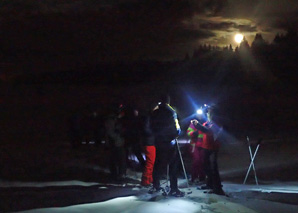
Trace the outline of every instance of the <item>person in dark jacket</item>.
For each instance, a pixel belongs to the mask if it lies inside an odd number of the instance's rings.
[[[213,121],[213,108],[208,108],[207,115],[207,121],[201,125],[198,125],[197,129],[198,128],[204,132],[203,134],[203,138],[201,147],[203,148],[204,156],[204,170],[207,177],[207,184],[199,188],[200,189],[210,189],[209,193],[214,193],[220,195],[225,195],[225,194],[222,188],[221,179],[219,173],[217,159],[220,143],[219,145],[218,135],[220,134],[221,130]]]
[[[113,114],[108,114],[110,115],[107,115],[104,122],[105,132],[105,139],[107,143],[109,154],[109,164],[110,172],[112,180],[119,181],[123,180],[125,178],[126,174],[126,160],[125,155],[124,140],[121,134],[121,126],[118,120],[117,115]]]
[[[156,150],[154,140],[155,140],[152,129],[150,125],[151,118],[152,114],[152,109],[148,114],[143,117],[141,125],[142,127],[142,134],[141,132],[142,137],[141,138],[145,154],[146,159],[143,172],[142,175],[141,181],[141,185],[146,187],[151,185],[153,181],[153,175],[152,177],[156,154]],[[153,109],[154,110],[157,106],[155,105]]]
[[[161,177],[168,165],[169,166],[170,186],[170,190],[169,195],[178,197],[182,197],[185,193],[178,189],[178,182],[177,175],[178,171],[179,159],[177,143],[176,139],[179,135],[181,131],[176,112],[170,105],[170,98],[167,94],[161,98],[161,102],[156,110],[153,111],[151,121],[151,126],[155,137],[156,157],[153,173],[153,188],[148,192],[150,193],[156,191],[161,191],[160,182]]]
[[[131,155],[135,155],[139,163],[139,165],[143,170],[145,163],[145,161],[142,154],[142,149],[140,138],[140,122],[138,110],[131,106],[126,106],[124,110],[124,114],[122,118],[121,116],[121,121],[123,133],[124,141],[125,141],[126,157],[127,165],[131,167],[132,168],[136,169],[136,167],[133,163],[128,160]]]

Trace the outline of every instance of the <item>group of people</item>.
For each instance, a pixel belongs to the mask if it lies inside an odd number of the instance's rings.
[[[150,158],[153,158],[153,164],[155,159],[155,154],[154,138],[149,125],[148,120],[149,116],[139,116],[139,111],[132,106],[125,106],[121,105],[115,110],[110,113],[108,113],[104,120],[105,136],[104,138],[107,149],[110,153],[109,164],[111,179],[119,181],[124,179],[126,175],[126,171],[129,167],[135,170],[142,169],[146,167],[145,162],[147,165]],[[154,153],[154,157],[149,156],[144,159],[142,154],[146,152]],[[139,164],[135,164],[135,159],[131,158],[135,156]],[[152,182],[152,178],[146,182]]]
[[[149,193],[164,191],[160,184],[160,181],[167,167],[170,183],[170,191],[167,193],[172,196],[181,197],[186,194],[179,190],[177,177],[179,172],[179,148],[177,142],[177,138],[181,132],[177,114],[170,104],[170,98],[167,94],[160,98],[160,102],[150,110],[148,114],[140,117],[137,110],[133,109],[127,110],[123,113],[108,115],[105,120],[106,139],[110,152],[110,167],[111,177],[117,180],[121,179],[125,177],[128,160],[128,155],[132,153],[136,156],[143,170],[141,182],[141,185],[147,187],[151,186]],[[215,194],[225,194],[223,193],[217,166],[217,157],[218,143],[214,136],[214,126],[210,119],[203,123],[201,118],[197,120],[192,120],[187,132],[191,139],[192,154],[193,158],[192,177],[192,181],[198,178],[202,181],[206,180],[206,185],[204,189],[212,189]],[[211,118],[211,110],[209,110],[208,117]],[[142,153],[146,154],[144,159]]]

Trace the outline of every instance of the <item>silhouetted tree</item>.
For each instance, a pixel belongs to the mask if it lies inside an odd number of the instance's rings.
[[[229,46],[229,51],[231,51],[232,53],[233,49],[231,43]]]
[[[262,35],[257,33],[255,37],[253,42],[252,43],[251,48],[254,49],[260,48],[264,48],[265,44],[266,46],[267,44],[263,38]]]
[[[266,42],[263,38],[262,35],[257,33],[255,37],[253,42],[252,43],[251,48],[252,52],[259,55],[263,55],[265,56],[267,52],[268,48],[268,44]]]
[[[249,44],[248,43],[248,42],[244,36],[243,39],[240,44],[239,50],[241,51],[245,50],[249,50],[250,48]]]
[[[291,28],[289,28],[286,35],[285,34],[285,39],[289,42],[297,42],[297,37],[298,39],[297,35],[298,37],[297,29]]]
[[[235,53],[238,53],[239,52],[239,48],[240,47],[236,46],[235,51]]]
[[[282,39],[282,35],[281,37],[279,33],[277,34],[276,35],[273,41],[273,44],[280,44],[280,43]]]

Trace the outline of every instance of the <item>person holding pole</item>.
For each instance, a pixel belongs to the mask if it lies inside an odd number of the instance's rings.
[[[178,119],[177,114],[174,109],[170,105],[170,97],[167,95],[162,95],[161,99],[157,109],[153,111],[151,119],[151,127],[155,136],[156,158],[153,173],[153,188],[149,190],[149,193],[164,191],[160,185],[160,180],[162,175],[167,167],[169,167],[170,191],[168,195],[178,197],[182,197],[186,194],[178,189],[178,180],[177,178],[179,162],[179,152],[176,138],[178,137],[181,131]]]
[[[220,195],[225,195],[225,194],[222,188],[221,180],[218,169],[218,164],[217,159],[219,148],[218,133],[219,135],[221,131],[213,121],[213,107],[207,107],[206,109],[207,121],[201,125],[200,129],[204,132],[203,135],[202,146],[204,154],[204,170],[207,177],[207,184],[199,188],[200,189],[210,189],[209,193],[212,193]],[[204,128],[201,127],[203,126]]]
[[[202,147],[202,143],[204,134],[201,129],[198,122],[203,123],[203,114],[201,113],[197,113],[196,118],[191,120],[187,130],[187,134],[190,138],[190,153],[192,158],[191,177],[191,181],[192,183],[196,183],[197,178],[199,182],[200,183],[205,182],[206,175],[204,169],[204,161],[203,163],[204,157],[204,151]]]

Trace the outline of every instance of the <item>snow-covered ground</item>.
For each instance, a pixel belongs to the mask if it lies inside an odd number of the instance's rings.
[[[91,182],[74,181],[52,182],[45,182],[41,183],[31,182],[26,183],[18,182],[2,182],[0,187],[21,187],[20,194],[27,190],[32,192],[26,195],[26,199],[28,203],[32,203],[32,207],[41,206],[33,202],[40,202],[45,206],[42,208],[31,209],[24,212],[105,212],[109,213],[128,212],[140,212],[144,213],[159,212],[166,212],[170,213],[177,212],[248,212],[298,212],[298,182],[268,183],[265,185],[248,185],[229,183],[223,182],[225,192],[229,195],[229,197],[212,194],[207,194],[193,186],[185,189],[185,180],[180,179],[179,184],[187,194],[184,198],[165,197],[161,195],[155,197],[147,193],[148,189],[143,188],[133,184],[106,184]],[[63,196],[67,196],[74,199],[73,204],[66,205],[68,199]],[[76,197],[85,196],[91,200],[80,203],[85,199]],[[15,200],[13,205],[18,205],[19,200]],[[52,199],[52,206],[50,201],[44,199]],[[283,203],[284,199],[289,203]],[[70,190],[73,194],[68,194]],[[19,194],[15,197],[21,197]],[[33,199],[39,196],[39,199]],[[54,200],[58,198],[63,200]],[[98,196],[98,201],[95,200]],[[75,200],[78,202],[76,205]]]
[[[134,212],[151,213],[166,212],[171,213],[180,212],[184,213],[201,212],[298,212],[298,199],[297,158],[296,143],[291,142],[287,145],[274,142],[261,145],[255,161],[259,185],[255,184],[253,173],[249,176],[246,185],[243,181],[250,162],[247,146],[240,144],[230,144],[222,147],[219,158],[220,170],[224,190],[228,196],[221,196],[213,194],[209,194],[197,189],[195,185],[187,185],[182,173],[179,179],[179,187],[187,193],[186,197],[182,198],[165,197],[161,195],[153,196],[147,193],[148,189],[139,186],[139,180],[142,173],[128,169],[128,179],[123,183],[109,181],[107,170],[103,165],[104,159],[99,151],[92,148],[74,152],[70,149],[57,151],[55,160],[45,156],[49,160],[43,164],[47,165],[47,169],[41,170],[38,178],[33,176],[25,180],[21,178],[0,180],[0,212],[7,212],[19,211],[26,212],[99,212],[103,213]],[[184,159],[188,171],[188,158],[184,154]],[[56,165],[49,163],[53,161]]]

